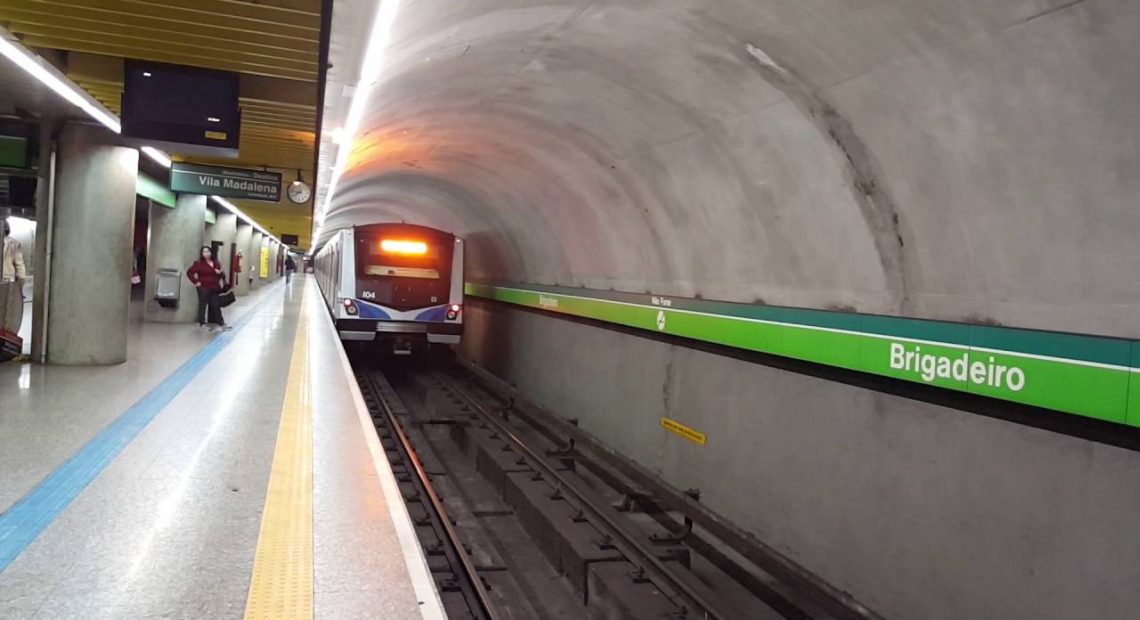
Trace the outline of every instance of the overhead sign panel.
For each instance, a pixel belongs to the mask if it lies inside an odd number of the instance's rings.
[[[124,91],[122,97],[122,133],[126,137],[178,153],[236,157],[239,151],[241,122],[239,99],[241,79],[239,73],[137,60],[127,60],[124,67]]]
[[[180,163],[174,163],[171,169],[170,189],[178,193],[201,194],[244,199],[279,202],[281,197],[282,174],[266,171],[224,167],[219,167]]]

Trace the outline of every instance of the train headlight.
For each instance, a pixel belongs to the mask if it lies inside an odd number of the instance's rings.
[[[355,302],[351,299],[346,298],[342,300],[345,308],[346,313],[350,315],[355,316],[359,313]]]
[[[446,314],[446,320],[455,320],[458,318],[461,311],[461,306],[458,304],[453,304],[448,307]]]
[[[404,240],[384,239],[380,242],[381,253],[411,256],[425,256],[428,252],[428,248],[427,244],[421,241]]]

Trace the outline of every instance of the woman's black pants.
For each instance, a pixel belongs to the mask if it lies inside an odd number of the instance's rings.
[[[219,325],[225,324],[221,311],[217,292],[208,290],[202,287],[197,287],[198,298],[197,321],[200,325],[208,323]]]

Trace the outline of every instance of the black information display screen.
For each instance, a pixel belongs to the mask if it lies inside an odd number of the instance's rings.
[[[123,132],[127,137],[188,144],[237,148],[241,119],[239,103],[240,78],[237,73],[132,60],[126,62],[123,99]]]

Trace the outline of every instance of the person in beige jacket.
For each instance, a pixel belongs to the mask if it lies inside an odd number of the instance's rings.
[[[3,222],[3,244],[0,256],[0,328],[13,334],[17,334],[22,323],[24,302],[23,293],[24,282],[27,276],[21,244],[15,239],[10,236],[11,230],[6,218]]]

